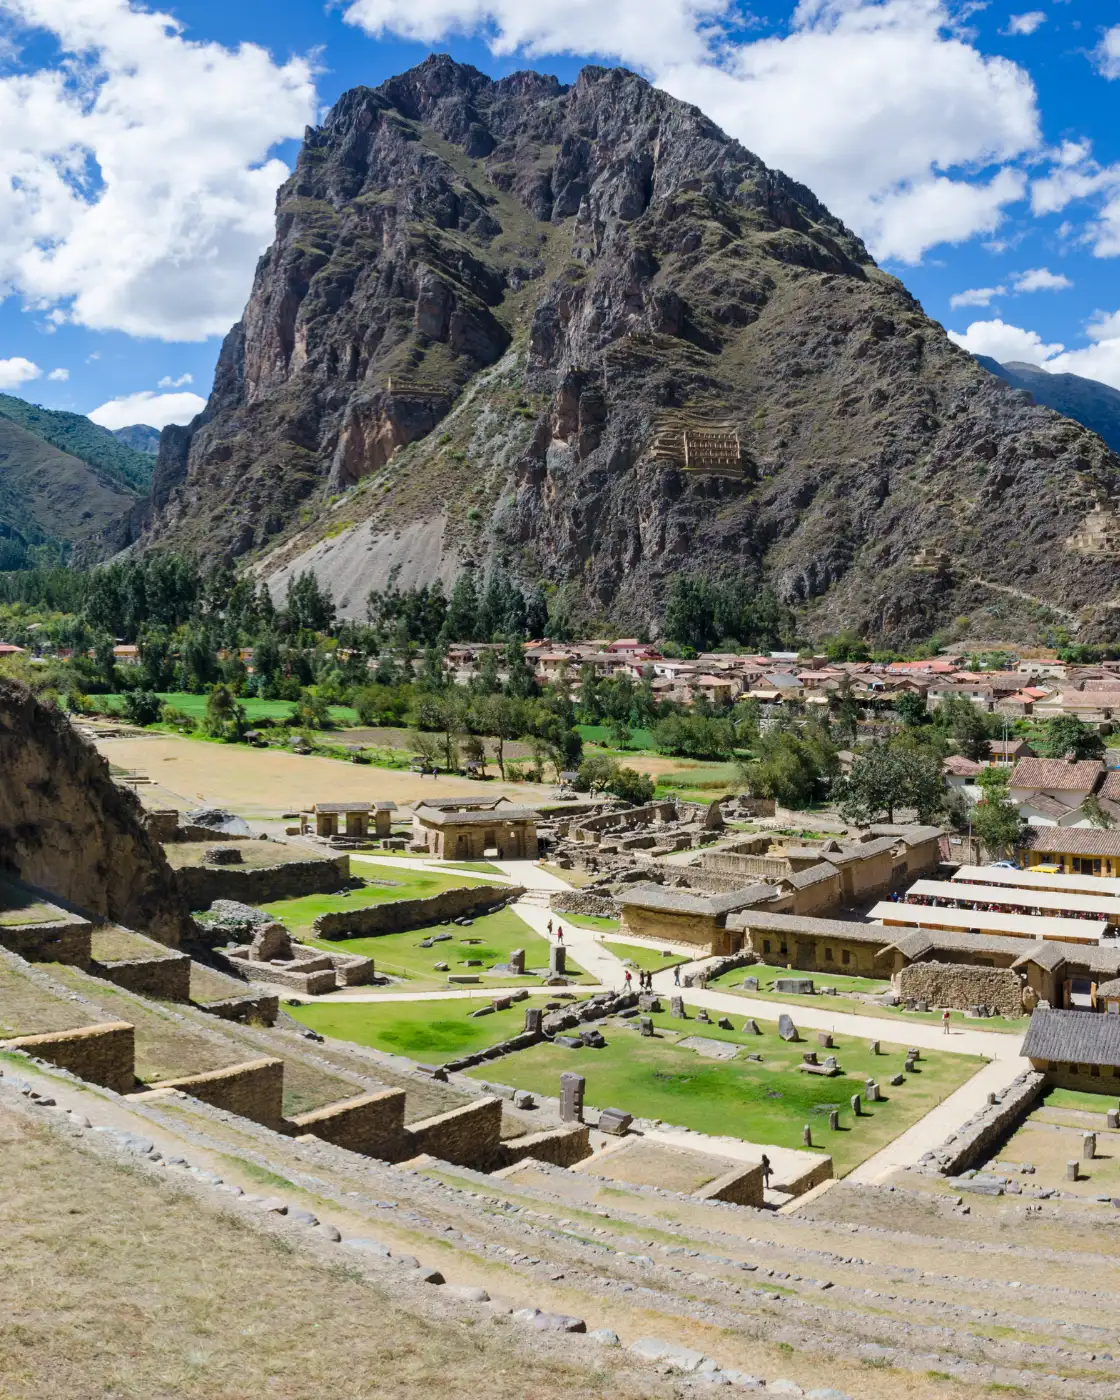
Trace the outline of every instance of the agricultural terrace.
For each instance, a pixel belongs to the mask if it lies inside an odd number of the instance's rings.
[[[814,1148],[832,1154],[836,1176],[843,1176],[929,1112],[983,1066],[980,1058],[928,1051],[900,1087],[891,1087],[888,1080],[903,1069],[906,1046],[884,1044],[880,1055],[872,1055],[867,1041],[838,1036],[833,1049],[818,1054],[836,1054],[842,1074],[831,1078],[800,1072],[804,1051],[818,1048],[816,1035],[791,1044],[779,1038],[776,1023],[762,1022],[760,1036],[696,1022],[688,1005],[689,1022],[654,1014],[655,1037],[640,1037],[636,1020],[599,1023],[608,1042],[606,1048],[573,1050],[546,1042],[501,1059],[500,1079],[514,1087],[555,1096],[563,1070],[576,1070],[586,1078],[586,1102],[599,1109],[614,1105],[634,1114],[706,1133],[791,1148],[803,1147],[802,1128],[811,1127]],[[851,1113],[850,1096],[863,1093],[869,1077],[880,1084],[883,1101],[865,1106],[858,1120]],[[709,1043],[699,1052],[682,1043],[694,1036]],[[829,1131],[829,1112],[839,1110],[839,1130]],[[494,1066],[486,1066],[486,1077],[495,1078]]]

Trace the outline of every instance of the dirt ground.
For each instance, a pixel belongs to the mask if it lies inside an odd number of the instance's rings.
[[[215,744],[160,734],[148,737],[98,740],[97,749],[116,767],[148,776],[154,786],[138,785],[138,794],[146,806],[190,810],[202,805],[217,805],[249,818],[274,818],[303,809],[315,801],[390,800],[403,807],[422,797],[508,796],[529,804],[552,799],[553,788],[442,776],[433,780],[414,773],[346,763],[327,758]]]

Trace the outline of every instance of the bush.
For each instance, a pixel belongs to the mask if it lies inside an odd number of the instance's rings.
[[[161,722],[172,726],[183,732],[187,732],[195,730],[197,726],[196,720],[190,715],[182,710],[165,703],[161,708],[159,717]]]
[[[607,789],[615,796],[636,806],[644,805],[652,800],[655,785],[652,778],[631,768],[619,766]]]
[[[144,727],[160,721],[163,706],[158,696],[151,691],[138,690],[125,693],[122,704],[122,712],[129,723]]]

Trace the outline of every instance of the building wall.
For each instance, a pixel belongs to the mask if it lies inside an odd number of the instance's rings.
[[[715,953],[730,951],[722,946],[730,939],[727,931],[719,927],[715,917],[646,909],[631,905],[623,905],[621,915],[620,931],[635,937],[663,940],[694,946]]]
[[[898,981],[898,989],[901,996],[927,1001],[931,1006],[964,1009],[978,1005],[995,1007],[1002,1016],[1015,1017],[1023,1014],[1023,984],[1017,973],[1008,968],[969,966],[955,963],[919,962],[902,969]]]
[[[843,938],[791,932],[783,933],[762,929],[748,930],[749,948],[766,964],[776,966],[790,965],[797,970],[833,975],[884,977],[888,975],[883,963],[877,960],[878,946]]]
[[[425,1153],[449,1163],[482,1169],[490,1165],[501,1153],[500,1134],[502,1115],[502,1099],[494,1097],[484,1097],[442,1114],[408,1125],[404,1130],[402,1155],[405,1159]]]
[[[841,902],[841,879],[840,872],[836,872],[832,877],[820,880],[803,888],[791,890],[788,911],[799,916],[810,916],[823,917],[836,910]],[[778,912],[772,904],[767,907],[772,912]]]
[[[6,1050],[18,1050],[64,1069],[89,1082],[103,1086],[122,1094],[131,1092],[135,1087],[135,1028],[123,1021],[96,1025],[75,1030],[20,1037],[1,1042]]]
[[[385,934],[420,928],[452,918],[477,916],[504,902],[516,899],[525,891],[520,886],[472,886],[449,890],[423,899],[393,901],[368,907],[322,914],[313,922],[313,933],[317,938],[334,939]]]
[[[1115,1100],[1120,1093],[1120,1069],[1083,1064],[1077,1065],[1058,1063],[1051,1068],[1052,1062],[1032,1060],[1032,1068],[1045,1073],[1046,1084],[1087,1092],[1098,1092]]]
[[[1077,852],[1058,854],[1042,852],[1028,848],[1020,848],[1017,853],[1021,864],[1025,866],[1044,864],[1058,866],[1065,873],[1097,874],[1107,877],[1120,877],[1120,856],[1101,856],[1088,853],[1080,857]],[[1074,864],[1078,860],[1083,860],[1083,865]]]
[[[894,860],[889,850],[862,860],[841,866],[844,898],[852,902],[861,902],[875,894],[888,892],[891,885]]]

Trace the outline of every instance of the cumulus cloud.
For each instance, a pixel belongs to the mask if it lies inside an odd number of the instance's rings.
[[[189,373],[185,373],[177,378],[173,378],[170,376],[165,376],[158,381],[158,388],[164,390],[180,388],[193,383],[193,375]]]
[[[37,365],[25,358],[15,357],[7,359],[0,359],[0,390],[12,390],[41,377],[42,371]]]
[[[875,255],[914,262],[938,242],[958,242],[998,227],[1007,205],[1024,196],[1024,177],[1005,164],[1036,148],[1039,138],[1035,90],[1027,73],[1005,58],[983,55],[958,31],[945,0],[799,0],[788,34],[742,42],[734,31],[743,18],[733,0],[540,0],[530,6],[522,0],[349,0],[344,18],[376,36],[387,32],[433,44],[450,33],[481,34],[495,53],[594,53],[638,67],[666,90],[701,107],[766,161],[807,184],[868,240]]]
[[[1036,332],[1008,324],[998,318],[987,321],[977,321],[970,324],[964,333],[949,331],[949,337],[958,345],[971,353],[985,355],[1002,362],[1023,361],[1042,366],[1065,348],[1061,343],[1045,344]]]
[[[1019,293],[1027,293],[1039,291],[1056,291],[1070,288],[1073,284],[1070,279],[1063,274],[1053,274],[1047,268],[1029,269],[1014,276],[1013,281],[1014,290]]]
[[[145,424],[161,429],[169,424],[186,424],[205,407],[206,400],[193,392],[161,393],[142,391],[107,401],[87,415],[92,421],[111,430],[139,424]]]
[[[1003,285],[995,287],[968,289],[960,293],[954,294],[950,297],[950,307],[954,309],[966,307],[987,307],[993,299],[1006,295],[1007,288]]]
[[[1010,16],[1006,33],[1012,36],[1028,36],[1033,34],[1046,22],[1047,16],[1043,11],[1037,10]]]
[[[1116,25],[1105,32],[1095,52],[1095,57],[1098,71],[1109,80],[1120,78],[1120,25]]]
[[[66,319],[85,326],[167,339],[199,339],[225,331],[241,312],[256,258],[271,236],[275,191],[288,169],[268,153],[277,142],[299,135],[316,110],[313,78],[308,62],[298,58],[279,65],[260,46],[191,42],[172,16],[135,7],[129,0],[1,0],[5,15],[34,55],[49,35],[64,57],[52,68],[0,63],[0,131],[0,295],[15,293],[37,308],[65,308]]]
[[[51,370],[47,376],[48,380],[54,382],[64,382],[69,380],[70,376],[70,369],[59,367]]]

